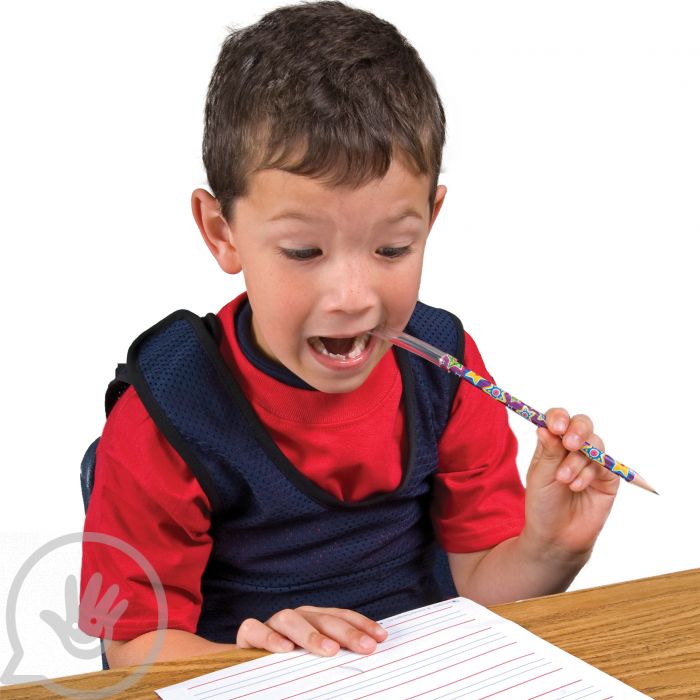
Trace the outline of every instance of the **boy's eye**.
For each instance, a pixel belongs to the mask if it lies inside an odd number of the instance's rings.
[[[292,249],[284,248],[279,248],[281,254],[291,260],[302,261],[309,260],[318,256],[323,252],[317,248]]]
[[[404,246],[402,247],[382,247],[378,248],[376,252],[382,257],[391,258],[398,258],[403,256],[411,252],[411,246]]]

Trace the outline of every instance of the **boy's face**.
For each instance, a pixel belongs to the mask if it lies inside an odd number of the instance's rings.
[[[385,177],[356,188],[327,186],[319,180],[278,170],[261,170],[250,178],[248,193],[236,200],[228,229],[230,251],[237,263],[228,272],[243,271],[253,314],[253,335],[261,350],[317,389],[328,393],[347,392],[359,388],[388,349],[388,345],[367,333],[379,325],[402,330],[408,322],[417,299],[427,236],[445,195],[445,187],[437,187],[435,206],[429,210],[429,177],[417,175],[395,158]]]

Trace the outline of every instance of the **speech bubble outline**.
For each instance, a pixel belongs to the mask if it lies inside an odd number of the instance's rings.
[[[97,700],[115,695],[130,687],[144,675],[153,663],[163,644],[167,625],[167,602],[163,586],[157,573],[147,558],[132,545],[114,536],[96,532],[80,532],[62,535],[42,545],[25,560],[13,580],[8,597],[6,611],[6,622],[8,635],[13,655],[0,677],[0,681],[7,684],[30,682],[38,682],[49,690],[63,697],[79,697],[88,700]],[[145,573],[155,594],[158,614],[156,633],[150,649],[143,662],[134,668],[133,672],[116,683],[98,690],[75,689],[56,683],[42,675],[18,675],[14,673],[23,657],[24,653],[18,633],[16,616],[17,604],[21,587],[33,567],[46,555],[61,547],[79,542],[90,542],[113,547],[136,562]]]

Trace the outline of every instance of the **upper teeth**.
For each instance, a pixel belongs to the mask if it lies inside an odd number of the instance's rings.
[[[365,333],[355,337],[351,350],[346,354],[333,353],[327,350],[324,344],[319,337],[312,337],[309,341],[314,348],[319,352],[334,359],[355,359],[363,352],[369,339],[369,333]]]

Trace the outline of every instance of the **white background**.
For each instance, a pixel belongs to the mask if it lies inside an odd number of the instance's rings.
[[[700,231],[700,6],[694,2],[419,2],[370,0],[356,3],[394,22],[422,54],[445,101],[449,132],[442,180],[449,194],[429,244],[421,299],[455,311],[476,339],[492,373],[504,388],[541,409],[556,405],[592,415],[610,453],[641,472],[663,494],[657,497],[625,484],[592,560],[572,585],[579,588],[699,566],[698,353],[697,241]],[[81,530],[83,515],[77,471],[84,448],[101,432],[103,391],[133,336],[180,306],[199,313],[217,310],[242,289],[242,280],[222,274],[202,243],[189,211],[189,192],[205,183],[200,154],[203,101],[210,73],[228,25],[248,25],[276,2],[4,3],[0,11],[2,254],[2,454],[0,599],[5,600],[15,573],[30,553],[53,537]],[[77,546],[30,575],[17,615],[26,657],[18,671],[55,676],[98,668],[98,661],[79,662],[64,651],[38,614],[41,609],[61,610],[65,577],[80,568]],[[534,448],[534,428],[514,415],[523,474]],[[10,655],[8,638],[0,631],[0,673]]]

